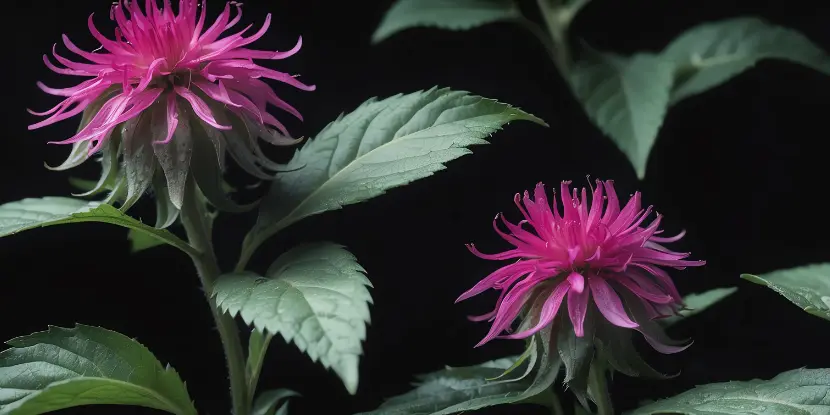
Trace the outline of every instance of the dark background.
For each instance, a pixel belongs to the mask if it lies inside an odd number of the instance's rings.
[[[666,358],[649,355],[658,369],[683,373],[671,381],[646,381],[617,376],[613,390],[618,410],[630,409],[642,400],[673,395],[701,383],[767,377],[798,367],[830,367],[830,324],[804,312],[769,290],[738,279],[740,273],[761,273],[830,259],[830,223],[827,219],[827,118],[830,78],[790,63],[766,61],[727,84],[672,107],[652,153],[645,181],[638,182],[623,154],[590,123],[536,40],[519,27],[499,23],[462,33],[414,28],[373,47],[368,40],[391,1],[255,1],[245,3],[245,22],[262,23],[265,10],[274,13],[274,26],[256,48],[286,50],[302,34],[305,48],[295,58],[266,65],[301,75],[319,89],[309,94],[278,84],[276,90],[307,117],[304,125],[281,115],[295,135],[312,136],[343,111],[349,111],[368,98],[446,85],[516,105],[550,122],[547,129],[528,123],[515,123],[493,136],[493,145],[474,148],[474,154],[450,163],[448,170],[370,201],[299,222],[260,250],[251,265],[261,271],[282,251],[301,241],[330,240],[347,245],[369,272],[375,298],[357,396],[349,396],[335,375],[304,357],[294,346],[275,339],[261,380],[264,387],[291,387],[305,396],[293,402],[291,414],[347,414],[375,408],[383,398],[407,391],[415,374],[497,358],[521,351],[521,342],[496,341],[475,350],[472,346],[487,332],[488,324],[468,322],[464,316],[489,311],[496,296],[452,304],[457,296],[498,265],[469,255],[463,244],[474,241],[487,253],[506,248],[489,224],[498,211],[516,218],[512,195],[542,181],[552,186],[567,178],[585,186],[585,176],[615,180],[622,195],[638,190],[665,216],[664,227],[669,235],[686,228],[689,236],[675,246],[709,262],[706,267],[675,273],[680,292],[690,293],[723,286],[740,286],[735,296],[671,330],[675,338],[693,337],[695,344],[685,352]],[[227,382],[220,344],[189,259],[169,246],[129,255],[125,229],[97,223],[31,230],[0,241],[3,287],[0,296],[3,339],[42,330],[48,324],[70,326],[76,322],[103,326],[136,338],[179,371],[202,414],[228,413]],[[30,133],[25,126],[36,121],[24,108],[44,110],[59,101],[35,88],[36,79],[61,88],[77,81],[51,73],[40,61],[64,32],[85,49],[97,47],[85,26],[92,11],[100,28],[108,28],[109,1],[41,0],[9,3],[5,11],[3,81],[5,149],[1,153],[0,202],[47,195],[68,195],[68,175],[95,178],[95,164],[67,173],[48,172],[41,163],[59,164],[70,148],[45,144],[72,135],[78,118]],[[657,51],[685,29],[704,21],[755,14],[800,31],[829,50],[828,7],[820,10],[809,1],[776,2],[768,7],[755,1],[593,1],[576,20],[572,33],[597,48],[626,54],[640,50]],[[252,217],[224,217],[215,235],[223,266],[231,267]],[[131,213],[152,220],[152,205],[145,203]],[[84,413],[109,413],[113,408],[83,408]],[[114,408],[119,412],[154,413],[148,409]],[[210,7],[216,14],[224,2],[213,0]],[[60,54],[75,57],[60,45]]]

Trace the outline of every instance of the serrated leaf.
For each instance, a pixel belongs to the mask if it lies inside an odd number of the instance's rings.
[[[433,27],[452,30],[465,30],[502,20],[519,18],[521,14],[517,4],[512,0],[397,0],[384,16],[379,26],[372,37],[372,42],[377,43],[402,30],[415,27]]]
[[[687,295],[683,299],[687,308],[679,312],[680,316],[673,316],[658,320],[665,326],[669,326],[698,313],[717,303],[728,296],[736,292],[737,288],[732,287],[728,288],[718,288],[696,294]]]
[[[427,177],[445,168],[444,163],[470,153],[466,147],[488,143],[485,138],[513,120],[526,120],[545,125],[542,120],[511,106],[460,91],[434,88],[405,95],[400,94],[380,101],[371,98],[350,114],[338,118],[300,149],[287,166],[287,171],[277,175],[262,203],[257,223],[245,239],[240,262],[244,263],[256,247],[263,241],[280,230],[306,217],[368,200],[396,187]]]
[[[298,393],[287,389],[279,389],[275,390],[269,390],[264,392],[259,395],[253,405],[251,415],[276,415],[287,409],[287,403],[286,399],[293,397],[300,396]]]
[[[780,270],[761,275],[742,274],[741,278],[759,284],[767,286],[807,312],[830,321],[830,262],[822,264],[815,264],[789,269]]]
[[[158,240],[176,247],[187,253],[194,253],[193,248],[188,244],[168,231],[154,228],[143,223],[123,213],[119,210],[109,205],[77,199],[61,197],[46,197],[38,199],[29,198],[0,205],[0,238],[34,228],[64,224],[88,222],[101,222],[117,225],[141,232]]]
[[[121,334],[98,327],[78,325],[71,329],[52,327],[47,331],[16,338],[6,342],[12,347],[0,353],[0,415],[34,415],[84,405],[98,404],[135,405],[162,410],[181,415],[197,415],[183,381],[173,368],[163,366],[149,350],[137,342]]]
[[[710,384],[697,387],[674,397],[658,401],[635,410],[630,415],[664,414],[717,415],[759,414],[770,415],[830,415],[830,369],[797,369],[782,373],[767,381],[762,380],[738,381]]]
[[[358,363],[366,333],[366,325],[370,320],[369,305],[372,301],[368,288],[372,286],[354,256],[341,246],[331,243],[317,243],[297,247],[281,255],[270,267],[265,278],[249,272],[223,275],[217,282],[214,292],[218,307],[234,316],[240,315],[245,322],[268,333],[281,334],[288,342],[292,341],[313,360],[333,369],[342,380],[350,393],[356,393],[358,382]]]
[[[830,75],[830,57],[819,47],[802,34],[794,30],[770,24],[758,18],[750,17],[742,17],[717,22],[701,24],[683,33],[666,47],[661,55],[677,64],[678,74],[672,96],[672,103],[706,91],[723,83],[752,67],[759,61],[765,59],[782,59],[803,65]]]
[[[586,53],[588,58],[574,66],[570,79],[573,92],[582,103],[588,116],[604,134],[608,135],[631,162],[639,178],[644,178],[649,154],[653,146],[668,108],[670,92],[672,87],[674,66],[671,62],[652,54],[643,53],[627,57],[593,51],[589,49]]]

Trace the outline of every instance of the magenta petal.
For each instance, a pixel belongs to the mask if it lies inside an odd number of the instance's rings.
[[[502,337],[506,339],[520,339],[528,337],[551,323],[555,317],[563,301],[565,296],[569,291],[571,287],[566,283],[560,283],[554,290],[546,300],[542,308],[537,325],[527,330],[517,333],[504,336]]]
[[[601,313],[608,321],[617,326],[627,328],[634,328],[640,326],[629,318],[619,297],[610,285],[602,277],[591,277],[588,281],[596,305]]]
[[[580,274],[576,272],[572,272],[567,276],[567,281],[570,286],[570,288],[578,293],[582,293],[584,289],[585,283],[585,278]]]
[[[567,297],[569,316],[574,328],[575,333],[577,337],[584,337],[584,323],[587,312],[587,308],[590,290],[585,290],[580,293],[569,289]]]
[[[176,95],[171,93],[167,97],[167,107],[166,114],[167,128],[166,137],[160,141],[156,141],[156,143],[161,144],[165,144],[169,143],[172,139],[179,122],[178,112],[177,108]]]
[[[232,129],[232,126],[220,125],[215,119],[208,105],[200,98],[192,92],[185,88],[177,86],[174,89],[177,94],[189,102],[197,116],[209,125],[221,130],[228,130]]]

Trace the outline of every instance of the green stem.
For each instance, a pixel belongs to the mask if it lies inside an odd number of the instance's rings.
[[[604,366],[599,360],[595,360],[591,364],[589,371],[588,386],[588,390],[590,394],[597,406],[597,415],[614,415],[614,413],[609,391],[607,387],[607,379]]]
[[[547,29],[548,36],[553,45],[553,54],[552,58],[563,77],[568,77],[573,63],[568,36],[570,25],[573,19],[582,8],[590,2],[590,0],[573,0],[569,2],[562,0],[536,0]]]
[[[250,409],[250,402],[248,397],[245,373],[245,359],[238,331],[235,322],[231,316],[219,310],[212,296],[213,288],[216,280],[221,273],[213,249],[210,228],[210,218],[200,197],[195,183],[191,179],[186,187],[186,192],[181,212],[181,220],[190,243],[198,252],[190,255],[200,279],[214,318],[223,346],[228,368],[231,386],[231,395],[234,415],[249,415]]]

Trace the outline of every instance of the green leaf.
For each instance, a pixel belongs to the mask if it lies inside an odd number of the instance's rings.
[[[635,410],[629,415],[666,414],[715,415],[759,414],[770,415],[830,415],[830,369],[797,369],[782,373],[767,381],[760,380],[736,381],[710,384],[697,387],[674,397],[658,401]]]
[[[369,305],[372,301],[368,288],[371,284],[364,274],[365,270],[358,264],[354,256],[341,246],[331,243],[317,243],[297,247],[283,254],[271,265],[264,278],[249,272],[236,273],[223,276],[218,280],[213,293],[220,309],[235,316],[240,315],[245,322],[260,330],[273,334],[280,333],[288,342],[292,341],[315,361],[319,360],[325,367],[331,367],[340,377],[351,394],[356,392],[358,384],[358,364],[362,349],[361,343],[366,337],[366,325],[370,320]]]
[[[372,42],[377,43],[402,30],[415,27],[433,27],[452,30],[465,30],[502,20],[514,19],[521,16],[520,10],[513,0],[397,0],[386,14],[372,37]]]
[[[275,415],[287,412],[287,406],[288,402],[282,402],[290,397],[300,396],[298,393],[287,389],[279,389],[266,391],[260,394],[254,403],[251,413],[251,415]]]
[[[256,390],[259,377],[264,360],[268,350],[269,345],[273,335],[264,333],[254,327],[249,338],[247,359],[246,362],[246,374],[248,390],[251,394]]]
[[[765,59],[782,59],[803,65],[826,74],[830,74],[830,59],[825,52],[802,34],[794,30],[770,24],[760,19],[752,17],[742,17],[717,22],[701,24],[687,31],[674,40],[662,53],[665,58],[674,61],[678,69],[678,75],[672,95],[672,103],[706,91],[723,83],[752,67],[759,61]]]
[[[510,367],[517,358],[504,358],[473,366],[453,368],[449,367],[443,370],[419,376],[415,389],[404,394],[389,399],[376,410],[359,414],[360,415],[441,415],[474,410],[490,406],[513,403],[524,399],[525,390],[529,387],[530,381],[511,382],[507,381],[487,381],[486,378],[494,378]]]
[[[587,49],[587,59],[575,65],[570,78],[571,85],[575,95],[582,103],[590,119],[599,127],[601,131],[610,137],[632,164],[639,178],[644,178],[649,154],[654,144],[668,107],[673,78],[674,66],[671,62],[651,54],[641,53],[628,58],[612,54],[602,53]]]
[[[698,313],[704,310],[732,294],[738,289],[734,287],[728,288],[718,288],[696,294],[692,294],[685,296],[683,300],[686,304],[686,309],[679,312],[680,316],[673,316],[659,320],[665,326],[669,326]]]
[[[419,376],[416,388],[406,393],[389,399],[376,410],[357,415],[441,415],[471,411],[491,406],[516,403],[533,403],[549,407],[553,413],[561,413],[561,408],[557,398],[552,392],[551,386],[560,372],[561,362],[550,349],[550,328],[546,328],[529,339],[528,346],[532,351],[529,357],[523,355],[499,359],[473,366],[456,368],[448,367],[444,370]],[[520,373],[506,378],[506,371],[512,371],[518,366],[523,368]],[[526,376],[535,369],[535,375],[531,377]]]
[[[0,205],[0,238],[23,231],[39,227],[73,223],[92,222],[102,222],[117,225],[141,232],[153,238],[176,247],[189,254],[196,253],[191,246],[170,232],[146,225],[109,205],[77,199],[61,197],[46,197],[38,199],[29,198]]]
[[[0,415],[35,415],[83,405],[97,404],[136,405],[162,410],[181,415],[196,415],[196,411],[182,381],[174,369],[162,366],[149,350],[137,342],[121,334],[98,327],[78,325],[71,329],[51,327],[46,331],[13,339],[7,342],[12,347],[0,353]]]
[[[740,275],[743,279],[766,286],[785,297],[793,303],[809,313],[830,321],[830,263],[823,263],[789,269],[781,270],[758,276],[749,274]]]
[[[444,163],[471,153],[466,146],[486,144],[485,138],[498,130],[505,124],[515,120],[526,120],[545,125],[542,120],[511,106],[460,91],[433,88],[428,91],[395,96],[379,101],[371,98],[353,112],[331,123],[297,152],[287,167],[298,170],[278,173],[262,203],[257,223],[245,239],[240,264],[244,264],[259,244],[280,230],[306,217],[364,201],[383,194],[389,189],[427,177],[445,168]]]
[[[128,239],[130,242],[130,252],[135,253],[151,248],[165,244],[158,239],[151,236],[149,234],[131,229],[128,234]]]

